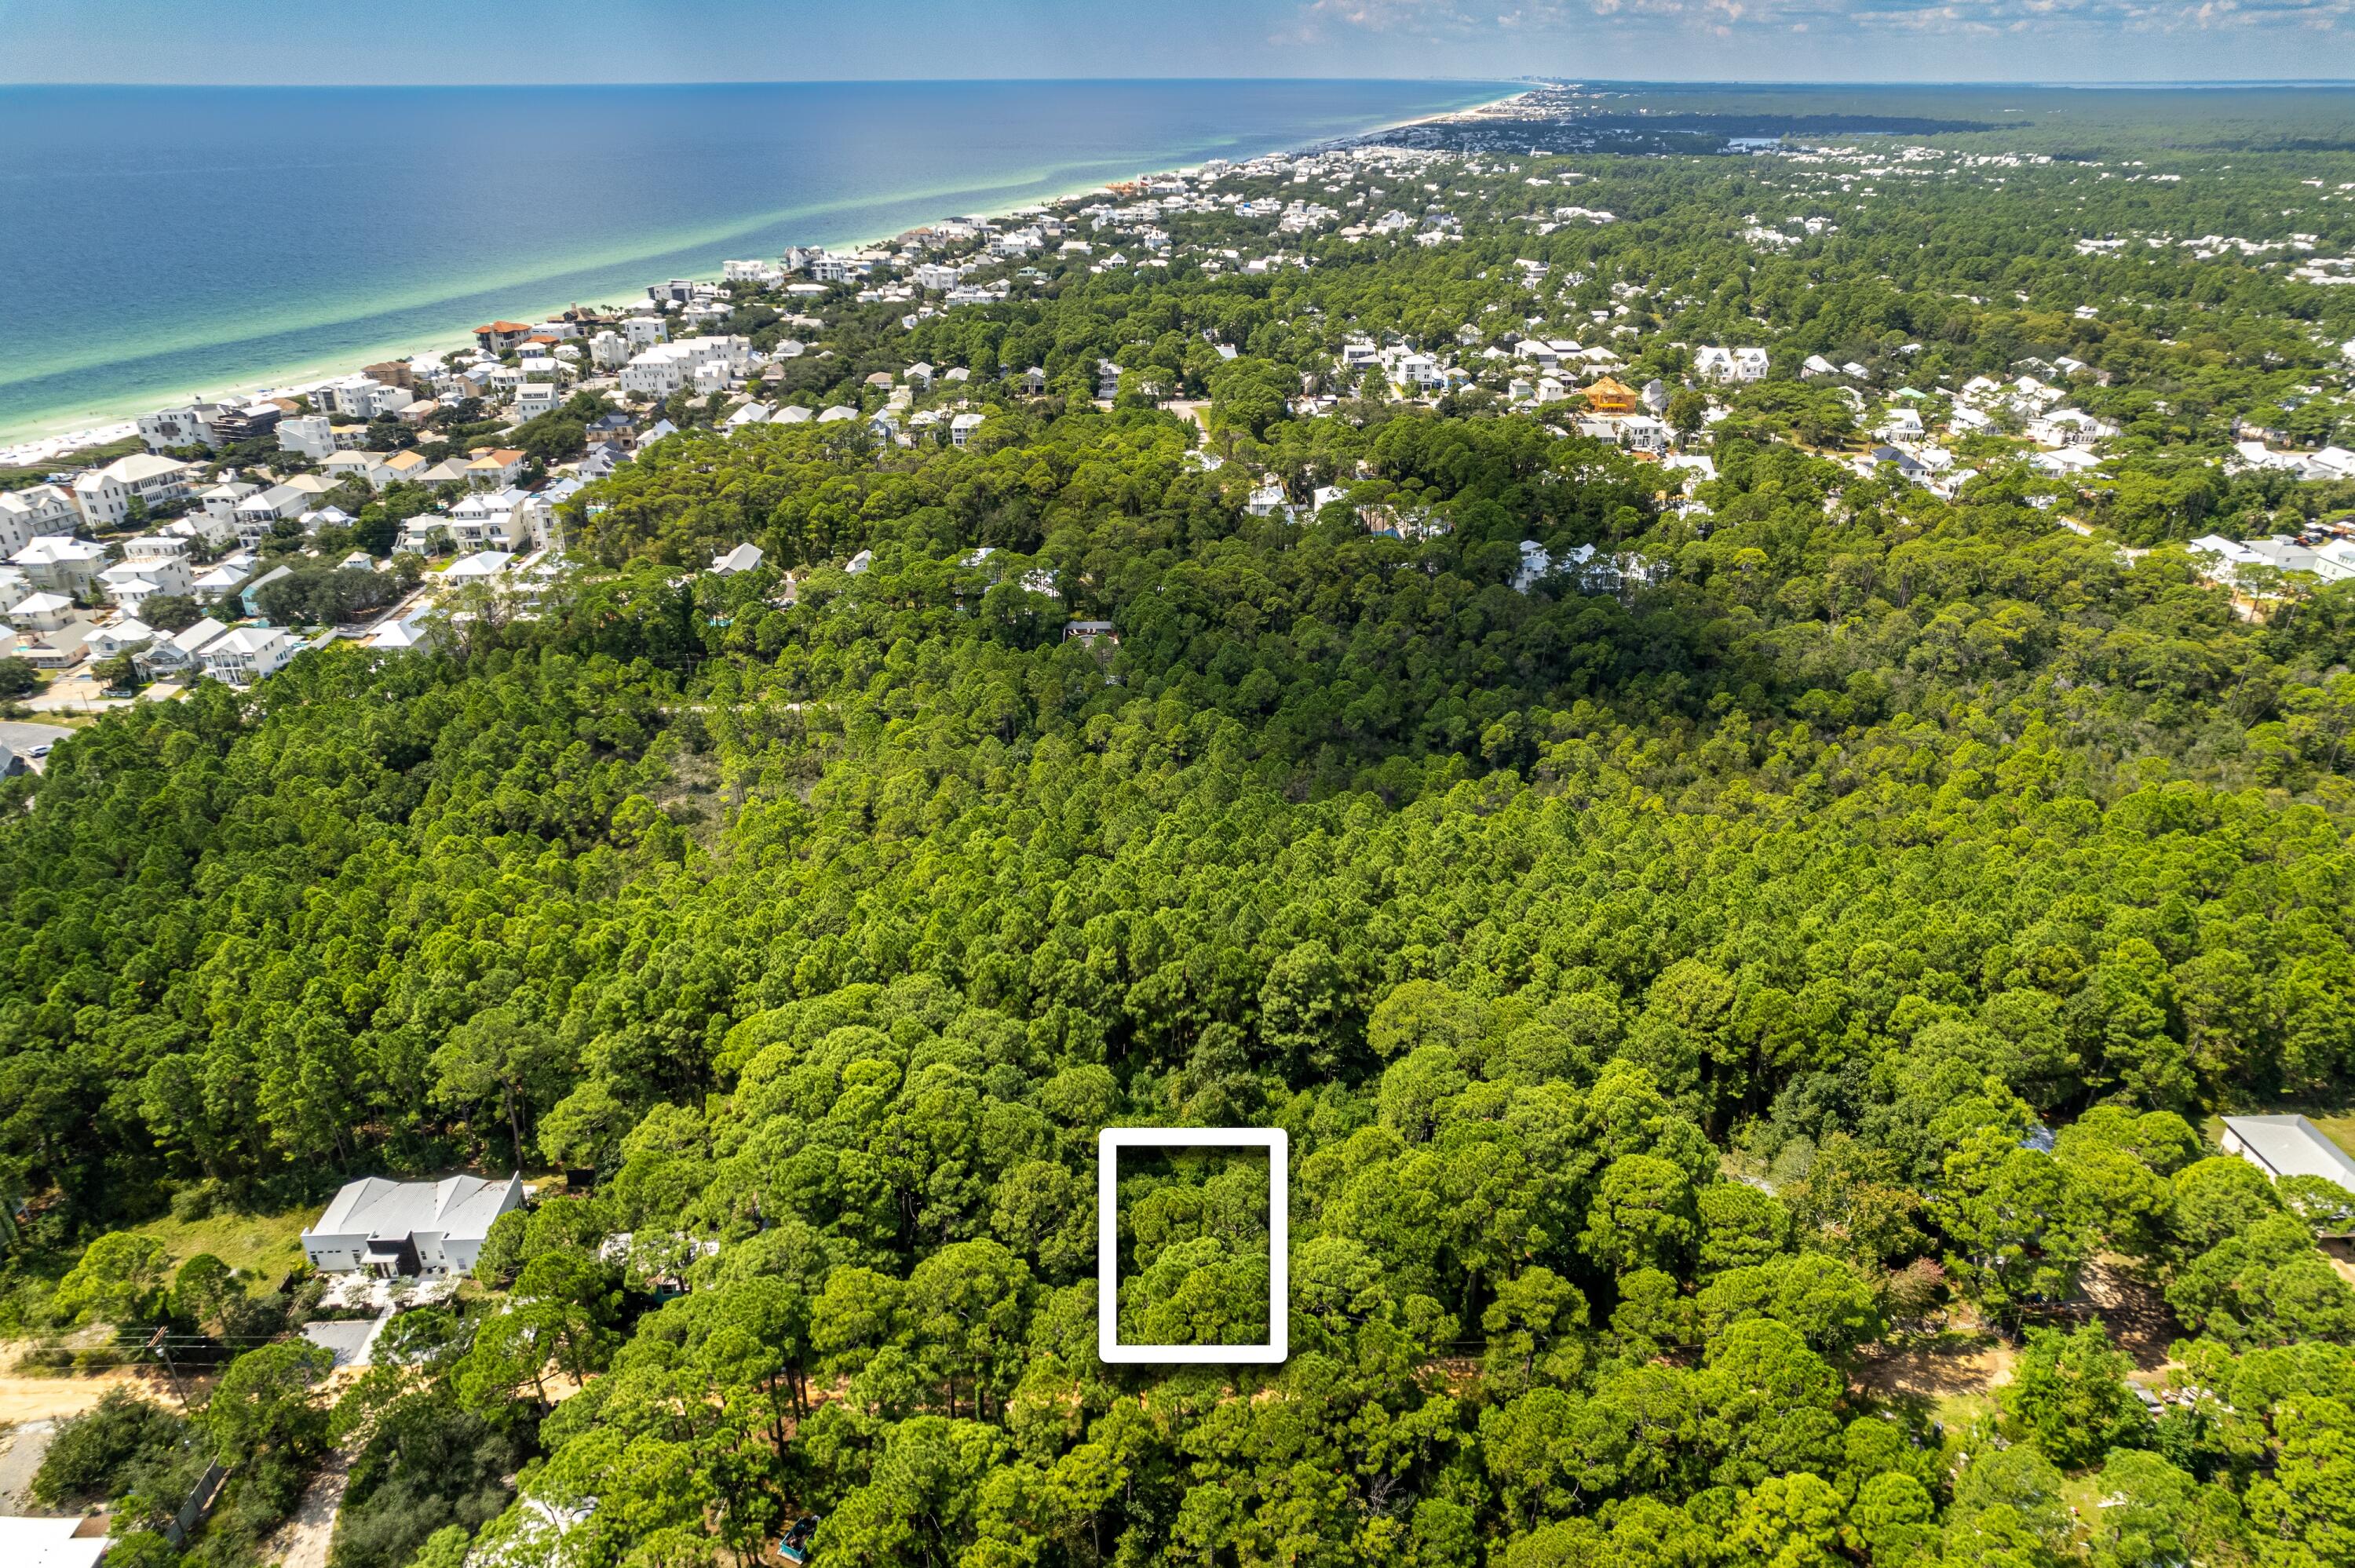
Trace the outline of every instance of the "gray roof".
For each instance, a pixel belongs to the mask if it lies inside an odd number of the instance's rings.
[[[2277,1177],[2302,1175],[2321,1177],[2355,1192],[2355,1163],[2305,1115],[2285,1115],[2222,1118],[2225,1127]]]
[[[417,1234],[438,1234],[450,1240],[484,1240],[518,1175],[501,1181],[458,1175],[435,1182],[400,1182],[379,1178],[367,1178],[346,1184],[307,1234],[403,1237]]]
[[[2252,552],[2280,569],[2313,571],[2316,567],[2317,553],[2288,535],[2276,535],[2267,538],[2248,540],[2244,543]],[[2255,1121],[2284,1121],[2305,1118],[2239,1118]]]

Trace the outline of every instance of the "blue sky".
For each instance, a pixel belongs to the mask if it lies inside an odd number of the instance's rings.
[[[2068,80],[2355,77],[2355,0],[0,0],[0,81],[392,83],[1122,76],[1577,76],[1657,80]]]

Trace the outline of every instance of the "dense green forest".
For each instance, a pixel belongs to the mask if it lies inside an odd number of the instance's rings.
[[[2211,467],[2231,427],[2330,363],[2310,324],[2355,307],[2240,262],[2075,258],[2063,229],[1952,224],[1959,186],[1715,279],[1760,176],[1717,160],[1589,161],[1615,225],[1536,237],[1476,222],[1462,245],[1375,247],[1287,275],[1073,271],[1038,298],[890,327],[854,314],[790,391],[822,398],[894,357],[1050,373],[1044,397],[998,390],[971,446],[878,447],[862,424],[685,430],[569,503],[577,568],[523,613],[487,605],[435,652],[314,651],[243,696],[218,684],[107,715],[0,795],[0,1172],[31,1201],[6,1275],[19,1324],[186,1322],[235,1348],[242,1298],[119,1239],[136,1220],[319,1193],[348,1173],[560,1168],[580,1180],[501,1224],[460,1302],[401,1313],[375,1367],[329,1401],[300,1340],[235,1359],[195,1421],[116,1404],[78,1427],[50,1488],[162,1519],[191,1432],[240,1467],[229,1512],[184,1556],[205,1568],[243,1562],[332,1443],[354,1456],[335,1568],[751,1563],[804,1514],[826,1564],[2001,1565],[2330,1564],[2355,1561],[2355,1294],[2316,1243],[2355,1219],[2355,1197],[2318,1181],[2272,1183],[2209,1139],[2211,1112],[2339,1104],[2355,1073],[2354,584],[2296,586],[2261,620],[2238,615],[2177,542],[2339,505],[2333,488]],[[2083,397],[2125,417],[2124,463],[2081,487],[1997,464],[1947,498],[1831,461],[1851,422],[1785,373],[1731,395],[1691,510],[1663,469],[1482,393],[1290,410],[1346,330],[1455,334],[1520,290],[1512,258],[1549,258],[1568,313],[1639,273],[1660,303],[1635,373],[1678,374],[1677,337],[1771,319],[1777,352],[1923,353],[1922,380],[2068,349],[2119,376]],[[1107,1125],[1282,1126],[1292,1142],[1291,1361],[1274,1368],[1107,1368],[1096,1359],[1094,1137]],[[1141,1181],[1124,1224],[1124,1323],[1237,1341],[1264,1331],[1252,1182],[1182,1171]],[[1980,1324],[2013,1361],[1993,1398],[1941,1406],[1873,1376],[1945,1325]],[[2084,1291],[2096,1276],[2172,1322],[2156,1411]],[[2185,185],[2116,195],[2196,233],[2280,205]],[[1614,592],[1525,568],[1526,544],[1656,562]],[[1259,473],[1348,495],[1296,522],[1246,510]],[[1937,285],[2021,282],[2024,304],[1965,310]],[[1369,535],[1359,507],[1430,516],[1427,537]],[[745,539],[769,556],[735,577],[691,569]],[[1095,358],[1116,351],[1123,395],[1094,406]],[[1985,201],[2044,203],[2050,167]],[[2139,290],[2133,322],[2070,312]],[[1205,397],[1200,424],[1141,387]],[[143,1531],[131,1562],[181,1557]]]

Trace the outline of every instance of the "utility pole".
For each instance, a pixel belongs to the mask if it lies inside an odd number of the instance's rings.
[[[156,1354],[163,1363],[183,1409],[184,1415],[190,1413],[185,1391],[171,1358],[166,1340],[168,1326],[158,1326],[145,1348]]]

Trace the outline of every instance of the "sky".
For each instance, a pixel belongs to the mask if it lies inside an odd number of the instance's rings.
[[[0,0],[0,82],[373,84],[1120,77],[1564,77],[1632,80],[2030,81],[2307,79],[2355,77],[2355,0]]]

